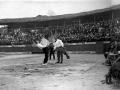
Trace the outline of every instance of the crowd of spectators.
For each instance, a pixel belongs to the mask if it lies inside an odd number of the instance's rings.
[[[66,26],[66,28],[64,28],[64,33],[60,33],[58,34],[64,42],[74,43],[85,42],[89,42],[104,41],[110,41],[112,37],[113,38],[116,38],[118,41],[120,37],[120,19],[113,19],[115,20],[100,21],[95,23],[95,22],[90,23],[86,23],[78,25],[79,24],[74,25]]]
[[[54,36],[54,34],[55,34],[62,39],[64,43],[75,43],[88,42],[105,41],[110,41],[112,37],[113,38],[116,38],[118,41],[120,38],[120,20],[118,17],[118,19],[102,21],[97,22],[85,23],[69,25],[62,26],[60,27],[56,27],[52,28],[52,27],[45,32],[45,27],[44,30],[40,29],[33,29],[29,30],[18,29],[12,30],[11,32],[3,34],[0,35],[0,45],[25,45],[32,44],[32,41],[35,39],[40,40],[43,34],[43,30],[45,34],[46,32],[47,34],[48,30],[52,32]]]
[[[27,29],[27,31],[19,29],[16,29],[11,32],[4,34],[5,35],[0,35],[0,45],[26,45],[34,43],[33,42],[33,40],[37,39],[35,40],[40,40],[42,36],[42,35],[40,32],[39,34],[37,30],[30,30],[28,31]]]

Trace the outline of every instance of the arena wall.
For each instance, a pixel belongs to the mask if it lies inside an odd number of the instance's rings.
[[[74,43],[70,44],[65,44],[66,50],[72,52],[83,52],[88,51],[93,52],[91,51],[98,53],[98,54],[102,54],[103,52],[103,42],[92,42],[90,43],[76,43],[78,44]],[[19,45],[17,46],[0,46],[0,52],[27,52],[38,53],[42,53],[42,50],[37,47],[30,45]]]

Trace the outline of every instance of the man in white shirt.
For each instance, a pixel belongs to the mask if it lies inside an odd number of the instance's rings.
[[[63,51],[64,43],[61,41],[63,40],[61,40],[56,37],[55,38],[56,42],[54,44],[54,50],[58,51],[57,52],[57,57],[58,61],[55,63],[62,63],[63,61],[63,54],[62,49]]]
[[[48,45],[49,47],[49,41],[47,40],[48,38],[47,34],[46,36],[42,38],[40,42],[38,40],[36,46],[41,49],[42,49],[44,54],[45,54],[45,59],[44,57],[43,65],[47,65],[48,59],[49,50]]]

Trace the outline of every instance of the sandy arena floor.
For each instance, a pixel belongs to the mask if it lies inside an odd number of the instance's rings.
[[[109,67],[107,66],[102,65],[102,64],[105,60],[102,54],[101,55],[97,54],[70,54],[71,58],[72,59],[66,59],[65,55],[63,64],[55,64],[56,60],[49,60],[48,65],[46,66],[42,66],[42,62],[44,57],[42,54],[32,54],[34,55],[27,54],[29,55],[26,54],[22,55],[1,55],[0,62],[0,90],[119,90],[120,88],[120,87],[116,87],[114,84],[108,85],[104,83],[100,82],[105,80],[105,75],[108,71]]]

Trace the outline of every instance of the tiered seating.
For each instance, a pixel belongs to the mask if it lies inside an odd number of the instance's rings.
[[[57,27],[52,28],[51,26],[49,30],[52,30],[52,33],[55,34],[57,33],[57,37],[58,36],[62,39],[64,43],[73,43],[88,42],[105,41],[110,41],[113,37],[119,40],[120,38],[120,19],[116,19],[112,20],[103,21],[87,23],[75,24],[69,25],[58,27]],[[37,29],[29,30],[29,31],[25,29],[24,30],[22,29],[16,29],[12,31],[7,34],[0,35],[0,45],[9,45],[13,44],[18,45],[24,45],[31,44],[33,39],[39,39],[40,41],[40,37],[41,39],[43,33],[42,32],[41,33],[41,29],[40,29],[35,30]],[[45,28],[41,28],[44,29],[44,30],[42,30],[43,31],[45,30]]]

